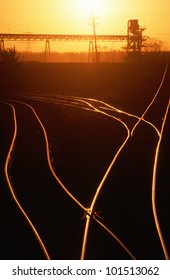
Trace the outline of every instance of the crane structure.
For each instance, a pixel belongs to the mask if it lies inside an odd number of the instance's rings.
[[[45,43],[45,53],[50,51],[50,42],[53,41],[62,41],[66,42],[71,41],[69,42],[76,41],[89,41],[89,45],[90,44],[98,42],[115,42],[115,41],[119,42],[126,41],[127,43],[126,48],[128,52],[141,52],[142,46],[143,41],[145,40],[143,37],[143,31],[146,29],[140,27],[137,19],[133,19],[128,21],[127,30],[127,34],[125,35],[99,35],[94,32],[94,34],[85,35],[63,34],[41,34],[23,33],[19,34],[13,33],[0,33],[0,49],[4,49],[5,47],[5,41],[44,41]]]

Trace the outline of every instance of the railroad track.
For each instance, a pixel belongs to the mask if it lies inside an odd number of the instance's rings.
[[[163,83],[167,73],[168,66],[166,66],[160,85],[154,97],[148,105],[143,114],[139,116],[121,110],[103,101],[89,98],[85,98],[74,96],[64,96],[60,95],[48,97],[42,96],[31,96],[25,97],[23,101],[13,100],[3,101],[7,105],[11,107],[13,111],[15,128],[13,137],[5,165],[5,172],[8,184],[13,198],[24,215],[35,234],[46,257],[49,258],[49,255],[38,233],[18,201],[13,188],[10,176],[8,175],[10,163],[10,157],[16,138],[17,124],[15,112],[15,105],[19,104],[26,107],[31,111],[43,132],[46,148],[46,155],[49,169],[56,181],[68,197],[84,212],[86,221],[85,224],[81,252],[81,259],[86,258],[87,241],[89,237],[89,229],[91,221],[95,222],[111,236],[123,249],[130,258],[137,259],[134,255],[115,234],[100,218],[96,210],[96,206],[98,199],[102,197],[101,192],[105,188],[105,184],[116,162],[130,139],[135,137],[135,130],[141,123],[141,122],[150,127],[150,128],[154,133],[157,138],[156,153],[155,153],[153,170],[152,189],[152,204],[154,220],[164,255],[165,259],[169,259],[168,253],[161,229],[158,218],[155,198],[156,188],[156,177],[158,160],[159,150],[166,121],[169,109],[169,100],[162,124],[160,131],[152,122],[144,118],[151,108],[157,97],[160,93]],[[92,112],[90,113],[101,115],[105,119],[109,119],[120,124],[124,132],[124,138],[114,154],[94,194],[91,198],[91,202],[88,206],[84,206],[76,196],[71,193],[69,189],[65,186],[59,178],[54,168],[54,164],[52,161],[50,146],[49,145],[48,133],[43,122],[36,111],[37,103],[44,102],[57,106],[72,107],[78,110],[84,110]]]

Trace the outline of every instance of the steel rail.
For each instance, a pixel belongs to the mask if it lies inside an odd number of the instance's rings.
[[[117,236],[110,231],[104,224],[99,222],[95,217],[93,213],[94,213],[94,210],[95,204],[102,188],[118,156],[126,144],[128,140],[130,137],[130,131],[125,123],[121,120],[120,119],[109,114],[100,110],[86,100],[81,100],[81,98],[75,98],[73,99],[84,103],[89,106],[92,110],[94,112],[102,114],[105,116],[112,118],[116,120],[122,124],[125,128],[127,132],[127,136],[118,150],[109,166],[106,171],[99,185],[93,198],[92,202],[90,206],[87,210],[88,212],[85,217],[86,217],[86,222],[84,232],[82,248],[81,255],[81,259],[82,261],[85,257],[85,254],[87,241],[87,237],[88,235],[91,218],[92,218],[104,228],[123,248],[132,258],[132,259],[136,259],[132,253],[130,251]]]
[[[170,101],[169,100],[168,104],[164,118],[161,129],[161,131],[160,131],[154,126],[153,126],[157,132],[159,137],[159,140],[156,149],[154,164],[153,170],[152,189],[152,206],[154,219],[156,227],[160,241],[164,254],[166,260],[169,260],[169,255],[166,246],[161,229],[159,222],[156,205],[156,178],[158,159],[159,151],[162,138],[162,136],[166,120],[170,105]],[[143,117],[140,117],[138,121],[133,128],[131,132],[131,136],[132,136],[135,129],[140,122],[140,121],[144,121],[144,116],[148,111],[152,105],[156,98],[161,88],[165,78],[167,72],[168,66],[167,64],[161,81],[161,82],[157,91],[154,97],[149,105],[146,109],[142,116]],[[87,236],[90,222],[90,218],[86,214],[86,225],[84,233],[84,240],[82,254],[82,259],[84,259],[86,243],[87,243]],[[93,213],[90,210],[92,209],[89,209],[89,213]],[[95,101],[97,100],[91,99],[91,101]],[[153,124],[149,122],[150,126],[151,125]],[[100,102],[103,103],[106,105],[104,102]],[[120,109],[119,112],[121,113]]]
[[[123,113],[128,115],[132,117],[140,119],[140,117],[133,115],[118,109],[102,101],[94,99],[88,98],[82,98],[74,96],[68,98],[66,97],[60,96],[61,99],[65,99],[66,100],[70,99],[71,100],[75,100],[79,102],[84,103],[90,107],[92,111],[98,112],[101,110],[99,110],[90,103],[89,102],[89,101],[96,102],[98,103],[106,106],[111,110],[115,111],[119,113]],[[87,212],[85,216],[86,218],[86,225],[85,225],[83,241],[82,248],[81,259],[84,259],[85,257],[85,253],[87,241],[87,238],[89,229],[90,221],[92,217],[94,218],[95,217],[93,213],[96,200],[97,200],[97,196],[99,195],[100,189],[98,190],[99,192],[97,193],[96,191],[96,197],[93,198],[93,205],[90,205],[92,206],[88,208],[88,214]],[[117,238],[115,234],[111,233],[110,232],[110,231],[106,226],[96,219],[95,219],[99,224],[101,223],[103,228],[108,231],[108,233],[112,235],[126,251],[132,258],[133,259],[135,259],[134,255],[130,252],[124,244]],[[156,131],[159,137],[160,133],[156,127],[151,123],[147,121],[145,122],[152,126]],[[110,117],[115,118],[117,119],[117,118],[102,111],[102,113]],[[54,102],[57,100],[55,99],[50,100]],[[46,99],[43,99],[43,101],[45,100],[46,102]],[[67,105],[65,102],[64,105]],[[145,121],[143,118],[142,121]],[[108,108],[104,108],[102,109],[106,109]],[[120,119],[117,120],[121,121],[120,120]]]
[[[140,119],[150,125],[155,129],[159,137],[160,137],[160,133],[158,129],[151,123],[143,118],[141,119],[141,118],[137,116],[123,111],[116,108],[112,106],[111,105],[99,100],[88,98],[82,98],[74,96],[70,96],[69,98],[61,96],[60,97],[61,99],[65,99],[66,100],[71,99],[75,101],[75,100],[79,102],[84,103],[90,107],[92,111],[99,112],[103,114],[116,119],[120,121],[121,120],[100,110],[95,107],[90,103],[89,102],[89,101],[96,102],[98,103],[106,106],[106,108],[100,107],[102,109],[107,109],[128,115],[128,116]],[[115,234],[111,233],[110,232],[110,231],[106,226],[96,219],[93,213],[96,200],[97,200],[97,196],[99,195],[100,190],[99,188],[99,192],[96,192],[96,197],[93,198],[93,203],[92,201],[91,207],[88,208],[88,213],[86,213],[86,223],[84,233],[83,243],[82,248],[81,259],[84,259],[85,255],[85,250],[87,241],[87,237],[90,223],[90,220],[93,216],[93,219],[97,221],[100,224],[102,224],[102,226],[106,231],[107,229],[108,233],[112,235],[133,259],[135,259],[134,255],[130,252],[124,244],[117,238]],[[55,102],[56,99],[52,99],[51,101]],[[64,105],[67,105],[65,102]]]
[[[166,259],[169,259],[168,253],[163,238],[159,224],[158,218],[157,216],[155,200],[156,181],[156,171],[158,152],[160,143],[162,136],[163,126],[160,133],[157,128],[154,126],[153,125],[154,128],[157,132],[160,140],[158,143],[157,149],[155,162],[154,166],[152,190],[152,204],[154,217],[156,226],[161,243],[165,256]],[[87,237],[89,229],[90,222],[90,218],[87,214],[86,216],[86,224],[84,234],[84,238],[82,248],[82,252],[81,259],[84,259],[85,255],[86,246],[87,242]],[[94,197],[90,208],[89,209],[89,213],[92,214],[97,198],[97,191],[96,194],[96,198]],[[109,229],[99,221],[96,218],[95,220],[101,225],[106,229],[107,229],[109,233],[110,233]],[[134,260],[135,258],[131,252],[129,250],[128,252],[125,246],[126,253],[127,252],[131,254],[129,254]],[[118,110],[119,114],[123,112],[120,110]],[[107,104],[101,101],[101,103],[107,105]],[[148,122],[147,123],[151,125],[153,124],[149,122]],[[144,121],[144,117],[140,120]],[[117,109],[111,106],[114,110]],[[91,99],[91,101],[97,101],[93,99],[94,100]],[[168,112],[169,107],[169,105],[167,110]],[[130,114],[130,116],[135,116]],[[118,237],[115,237],[116,241],[117,240],[116,238]],[[167,111],[166,114],[167,116]],[[165,122],[165,117],[164,120]]]
[[[152,206],[154,219],[156,227],[160,241],[164,254],[166,260],[170,260],[169,255],[166,246],[161,229],[157,212],[156,201],[156,188],[157,170],[158,162],[160,150],[160,147],[163,135],[165,125],[166,121],[170,106],[170,100],[169,100],[164,117],[162,124],[159,140],[157,144],[155,155],[153,170],[152,185]]]
[[[26,106],[29,107],[35,116],[41,127],[44,135],[46,145],[46,149],[47,161],[51,172],[55,179],[59,184],[61,187],[74,202],[85,212],[87,212],[87,210],[68,190],[65,185],[64,185],[56,174],[54,170],[51,162],[50,153],[49,143],[47,134],[44,126],[38,115],[32,106],[24,102],[14,100],[10,100],[12,101]]]
[[[89,208],[85,208],[81,203],[74,198],[72,197],[73,200],[83,209],[86,214],[86,222],[84,240],[86,244],[85,240],[88,234],[88,230],[91,218],[95,219],[100,225],[100,223],[96,218],[93,213],[94,211],[94,207],[99,194],[102,187],[108,175],[107,174],[111,168],[108,168],[97,190],[90,207]],[[152,194],[152,198],[153,212],[156,226],[166,259],[170,259],[169,258],[164,241],[162,235],[157,216],[156,207],[154,203],[155,203],[156,178],[156,177],[157,176],[153,175]],[[149,105],[146,109],[141,117],[137,117],[138,121],[133,128],[131,132],[132,136],[135,129],[140,122],[141,121],[145,121],[144,116],[150,108],[153,103],[155,100],[161,88],[165,78],[167,72],[168,66],[167,64],[159,87],[154,97]],[[77,101],[85,102],[88,106],[90,106],[93,111],[100,113],[118,120],[119,121],[123,123],[121,120],[98,109],[94,106],[88,102],[86,102],[80,98],[76,98]],[[157,133],[160,137],[158,142],[157,151],[159,150],[160,145],[162,137],[162,134],[165,123],[166,116],[168,112],[169,108],[169,104],[168,103],[167,109],[160,133]],[[29,104],[21,102],[19,102],[31,108],[40,124],[42,124],[41,121],[38,116],[34,110]],[[156,174],[156,170],[158,158],[158,153],[156,151],[154,167],[154,171],[153,174]],[[104,224],[102,227],[106,229],[109,233],[109,229],[107,229]],[[128,140],[130,136],[129,132],[129,128],[128,130],[128,134],[127,139]],[[57,180],[61,186],[61,181],[57,179]],[[121,112],[123,111],[119,110],[116,112],[123,113]],[[84,253],[82,249],[82,256],[84,256]],[[133,254],[130,253],[132,258],[133,258]],[[112,163],[111,163],[109,167],[112,167]],[[126,143],[122,146],[122,150],[123,148]],[[65,190],[68,193],[67,187]],[[9,104],[7,104],[11,106],[13,105]],[[50,154],[49,156],[49,161],[50,159]],[[53,175],[54,175],[55,174],[56,176],[55,171]],[[160,132],[157,130],[156,128],[157,132]],[[48,140],[47,138],[47,142],[48,144]],[[119,150],[121,150],[121,146]],[[109,107],[108,105],[104,104]],[[51,165],[51,160],[50,163]],[[106,174],[106,178],[105,177]]]
[[[17,122],[15,108],[10,103],[2,101],[0,101],[2,103],[7,105],[11,107],[13,112],[14,127],[14,131],[11,143],[7,156],[5,163],[4,170],[7,183],[12,197],[17,206],[21,212],[28,223],[35,236],[38,241],[41,248],[46,258],[46,259],[50,260],[50,257],[44,244],[38,232],[30,219],[21,205],[16,195],[14,190],[13,185],[11,178],[9,174],[11,159],[11,155],[14,149],[15,144],[17,136]]]
[[[118,113],[126,115],[130,117],[132,117],[139,120],[141,118],[136,115],[132,114],[131,114],[127,112],[117,109],[114,109],[105,107],[101,107],[101,109],[112,111],[114,111]],[[156,126],[155,125],[144,118],[143,117],[142,121],[153,127],[153,128],[157,133],[159,137],[160,133]]]
[[[82,250],[81,255],[81,259],[84,259],[86,245],[88,232],[90,222],[91,218],[93,218],[95,217],[93,211],[94,205],[93,205],[88,208],[84,208],[87,209],[84,211],[86,219],[86,223],[84,232]],[[76,98],[76,100],[84,103],[90,107],[92,112],[100,113],[107,116],[108,117],[113,118],[122,123],[128,131],[128,135],[130,138],[130,132],[127,127],[126,124],[119,119],[113,116],[99,110],[87,101]],[[102,228],[106,230],[125,250],[132,258],[133,259],[135,259],[134,255],[130,252],[130,251],[118,237],[112,232],[102,223]],[[98,196],[100,191],[99,188],[101,189],[109,173],[114,162],[113,163],[114,159],[111,164],[109,166],[104,176],[100,185],[99,186],[97,191],[92,203],[94,203],[94,199],[95,197],[95,202]],[[95,218],[94,220],[99,224],[101,223]],[[115,157],[115,161],[118,154],[118,152]],[[50,100],[54,102],[56,100]],[[125,144],[121,145],[124,146],[124,145]],[[44,99],[43,100],[44,102]]]
[[[158,157],[159,150],[162,137],[162,134],[165,123],[166,116],[168,112],[169,108],[169,103],[167,109],[167,110],[165,115],[163,124],[162,125],[161,131],[160,131],[151,123],[147,121],[157,132],[159,137],[159,139],[156,151],[153,172],[152,193],[152,205],[154,218],[156,226],[160,240],[164,253],[166,259],[169,259],[168,253],[165,244],[159,224],[156,208],[155,196],[156,186],[156,172]],[[82,249],[81,259],[84,259],[86,245],[89,226],[92,214],[93,214],[94,206],[98,196],[98,189],[100,193],[100,188],[98,188],[92,202],[91,206],[88,210],[88,214],[86,216],[86,223],[83,242]],[[161,82],[156,93],[154,97],[144,112],[141,117],[137,117],[138,121],[134,126],[131,132],[131,136],[132,136],[137,126],[141,121],[145,121],[144,117],[154,102],[158,94],[159,93],[165,79],[166,73],[167,73],[168,65],[166,65]],[[88,104],[96,111],[104,113],[105,115],[109,115],[98,109],[97,108],[88,102],[84,101],[86,99],[87,101],[87,97],[82,99],[80,98],[74,97],[73,96],[74,100],[81,101],[83,101]],[[104,102],[102,102],[92,99],[88,99],[88,100],[97,102],[96,101],[101,103],[113,110],[115,110],[115,108],[117,112],[122,113],[122,111],[117,109],[117,108],[110,106]],[[128,115],[130,115],[134,117],[134,115],[130,114]]]
[[[130,137],[130,131],[125,123],[119,119],[102,111],[98,109],[96,109],[98,113],[100,113],[111,118],[117,119],[117,121],[121,122],[124,126],[127,132],[127,135],[125,139],[121,145],[107,169],[98,187],[94,196],[91,204],[88,210],[89,213],[91,216],[94,211],[95,204],[103,186],[112,168],[116,161],[116,160],[121,152],[128,141]],[[87,240],[89,229],[91,219],[86,214],[86,221],[84,234],[82,248],[81,257],[81,259],[82,261],[85,257],[86,246],[87,244]]]
[[[78,99],[83,101],[84,100],[100,103],[103,105],[107,106],[105,107],[99,107],[102,109],[107,110],[114,111],[121,114],[127,115],[127,116],[135,118],[139,120],[141,119],[141,117],[138,116],[127,112],[119,109],[107,103],[97,99],[90,98],[86,98],[73,96],[69,96],[69,98],[73,98],[77,100],[77,97]],[[156,126],[155,125],[144,118],[143,119],[142,117],[142,121],[153,127],[153,128],[157,133],[159,137],[160,133]],[[67,99],[67,97],[64,98]]]
[[[130,136],[130,131],[125,123],[121,120],[120,119],[109,114],[100,110],[93,105],[87,101],[79,99],[80,98],[75,98],[75,100],[83,102],[92,108],[96,112],[102,114],[106,116],[114,119],[121,123],[125,128],[127,132],[127,136],[118,150],[110,164],[105,173],[98,187],[94,196],[91,204],[89,208],[88,209],[88,213],[86,216],[86,221],[84,233],[83,240],[81,255],[81,259],[82,261],[85,257],[85,254],[89,229],[91,218],[93,215],[95,204],[103,186],[117,158],[129,139],[131,135]],[[135,259],[134,255],[128,250],[126,246],[112,233],[111,235],[115,238],[118,243],[125,249],[128,254],[130,253],[130,257],[131,255],[132,259]],[[105,228],[110,234],[111,232],[107,227],[102,224],[103,228]],[[98,220],[96,219],[95,219],[96,221]]]
[[[93,219],[104,229],[116,240],[127,253],[133,260],[136,260],[136,258],[132,253],[124,244],[113,232],[100,221],[94,216],[96,215],[93,215]]]
[[[107,103],[100,100],[88,98],[84,98],[87,100],[88,100],[100,103],[108,107],[108,108],[101,107],[99,108],[108,110],[110,109],[112,112],[112,110],[118,112],[116,113],[124,114],[131,117],[135,118],[139,120],[141,120],[141,117],[138,116],[127,112],[119,109]],[[159,137],[160,133],[159,130],[158,130],[155,125],[150,122],[143,118],[142,117],[142,121],[148,124],[153,127],[156,131]],[[132,136],[132,133],[131,134]]]
[[[144,117],[150,108],[153,104],[158,95],[163,84],[165,79],[168,67],[168,65],[167,63],[164,71],[163,76],[161,80],[161,82],[156,92],[156,93],[153,98],[149,105],[148,105],[146,109],[142,115],[139,119],[138,121],[133,128],[131,132],[131,135],[133,135],[134,131],[138,125],[144,118]]]

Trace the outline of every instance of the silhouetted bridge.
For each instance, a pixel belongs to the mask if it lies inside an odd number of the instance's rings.
[[[126,41],[127,43],[127,47],[126,47],[128,51],[130,50],[140,52],[142,47],[142,44],[144,40],[142,34],[145,28],[141,28],[138,23],[138,20],[134,19],[136,20],[129,20],[128,23],[127,30],[127,34],[125,35],[96,35],[98,34],[92,35],[84,35],[62,34],[33,34],[29,33],[17,34],[0,33],[0,49],[4,49],[5,45],[4,41],[45,41],[45,51],[50,51],[50,41],[87,41],[91,42],[96,41],[103,41],[107,42],[112,41],[119,41],[117,42]]]

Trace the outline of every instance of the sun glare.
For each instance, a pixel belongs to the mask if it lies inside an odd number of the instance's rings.
[[[92,13],[96,14],[101,13],[102,7],[102,0],[82,0],[82,7],[84,11],[85,14],[90,15]]]

